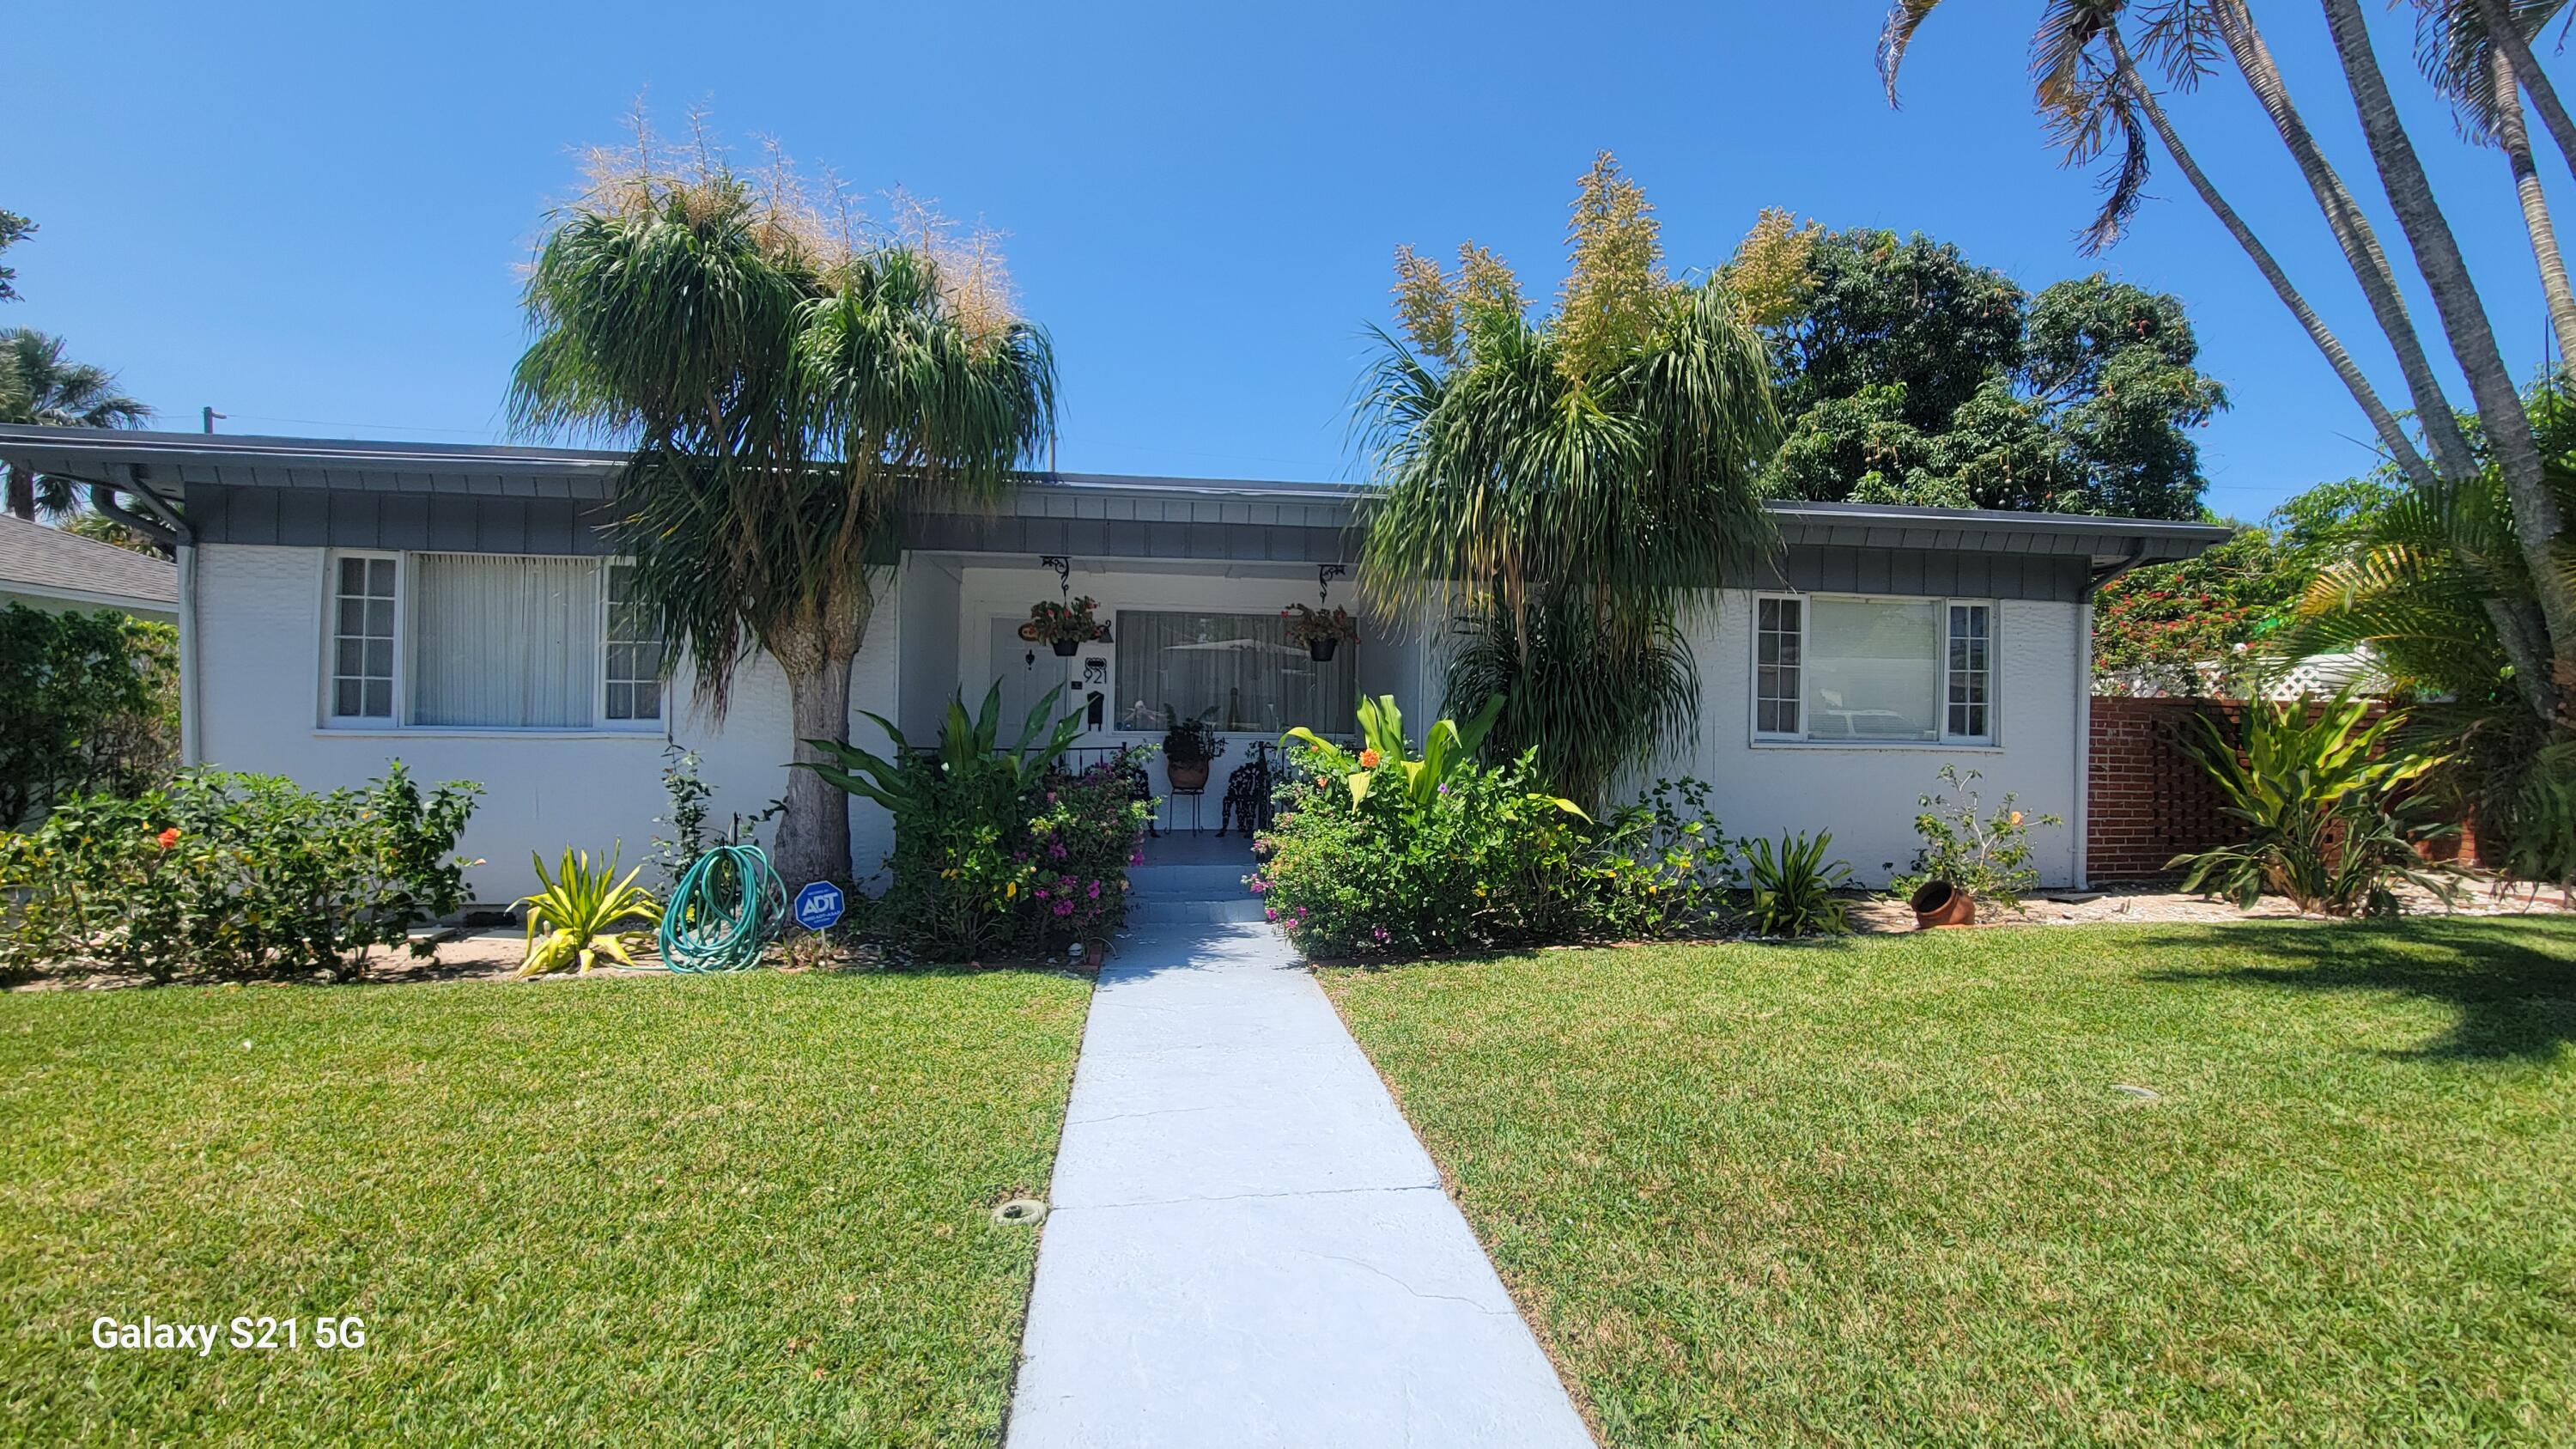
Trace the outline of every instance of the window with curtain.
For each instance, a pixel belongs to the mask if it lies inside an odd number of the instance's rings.
[[[1756,735],[1767,738],[1841,742],[1928,743],[1991,743],[1993,733],[1992,607],[1985,603],[1906,598],[1807,597],[1756,600],[1754,683]]]
[[[601,657],[600,566],[593,560],[459,554],[424,554],[416,559],[411,607],[413,647],[409,722],[420,725],[513,728],[581,728],[591,725]]]
[[[589,559],[450,553],[338,559],[333,574],[334,629],[327,687],[333,719],[386,724],[407,726],[518,729],[653,728],[664,716],[666,651],[657,614],[636,591],[630,567]]]
[[[1212,709],[1211,722],[1219,730],[1276,734],[1299,724],[1325,730],[1340,729],[1356,695],[1352,648],[1344,647],[1332,661],[1315,662],[1304,647],[1289,644],[1277,614],[1119,611],[1116,621],[1115,717],[1120,729],[1161,729],[1172,713],[1191,718]]]

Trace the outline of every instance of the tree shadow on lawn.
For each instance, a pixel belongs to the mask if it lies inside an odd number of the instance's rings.
[[[2506,920],[2461,921],[2414,918],[2390,923],[2343,922],[2326,924],[2223,923],[2191,932],[2159,930],[2139,938],[2144,946],[2206,952],[2214,945],[2242,954],[2242,964],[2207,970],[2171,969],[2142,973],[2141,980],[2174,984],[2242,983],[2318,992],[2401,993],[2449,1005],[2458,1015],[2449,1032],[2415,1049],[2386,1055],[2445,1060],[2548,1060],[2576,1041],[2576,927],[2532,921]]]

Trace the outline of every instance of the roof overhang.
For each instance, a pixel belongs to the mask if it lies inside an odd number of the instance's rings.
[[[191,488],[565,500],[596,505],[613,498],[625,454],[601,450],[0,426],[0,461],[182,502]],[[1213,546],[1213,532],[1242,527],[1287,531],[1288,558],[1341,554],[1322,539],[1348,530],[1365,493],[1349,484],[1039,472],[995,510],[939,513],[917,521],[911,546],[970,552],[1085,551],[1075,540],[1097,534],[1102,542],[1128,532],[1112,525],[1151,525],[1172,549]],[[2096,573],[2194,556],[2231,536],[2224,526],[2151,520],[1847,503],[1783,502],[1771,508],[1791,548],[1954,552],[2085,561]]]

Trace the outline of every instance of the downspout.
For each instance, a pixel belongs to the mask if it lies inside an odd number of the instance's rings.
[[[99,513],[174,551],[177,569],[180,688],[180,753],[182,766],[202,764],[202,712],[199,707],[200,681],[196,536],[184,516],[139,483],[126,488],[152,516],[130,510],[118,501],[118,486],[92,482],[89,501]]]
[[[2074,886],[2078,890],[2089,890],[2089,790],[2092,749],[2090,677],[2094,621],[2093,600],[2101,587],[2147,562],[2148,544],[2143,539],[2133,545],[2127,556],[2108,565],[2094,565],[2078,598],[2078,627],[2074,634],[2075,724],[2076,743],[2071,822],[2073,837]]]

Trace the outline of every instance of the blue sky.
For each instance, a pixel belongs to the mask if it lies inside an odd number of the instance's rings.
[[[2301,332],[2166,162],[2130,240],[2095,262],[2071,243],[2093,200],[2090,178],[2056,168],[2028,108],[2022,48],[2038,0],[1955,4],[1933,18],[1908,65],[1905,110],[1888,110],[1870,64],[1880,0],[1559,6],[1380,4],[1150,7],[1111,5],[127,6],[107,30],[76,6],[25,7],[9,24],[11,145],[0,159],[0,202],[44,228],[10,254],[24,296],[0,321],[59,332],[179,427],[213,404],[227,431],[468,441],[498,437],[506,374],[523,341],[513,269],[576,174],[572,147],[612,139],[639,92],[674,129],[694,102],[744,151],[762,134],[868,191],[899,186],[1003,231],[1026,309],[1053,332],[1065,380],[1059,464],[1065,469],[1315,479],[1351,476],[1345,424],[1367,323],[1385,318],[1391,248],[1403,241],[1444,254],[1467,237],[1501,249],[1540,296],[1560,275],[1564,210],[1593,151],[1611,148],[1649,191],[1676,267],[1720,262],[1766,204],[1828,222],[1928,231],[2032,287],[2097,268],[2183,296],[2235,408],[2201,435],[2213,508],[2252,517],[2306,485],[2368,467],[2367,426]],[[2305,193],[2238,82],[2226,77],[2174,106],[2206,162],[2393,396],[2393,371]],[[2515,366],[2538,365],[2546,327],[2501,157],[2454,141],[2446,113],[2412,75],[2410,20],[2375,7],[2382,53]],[[2272,6],[2267,21],[2295,93],[2359,186],[2367,161],[2315,6]]]

